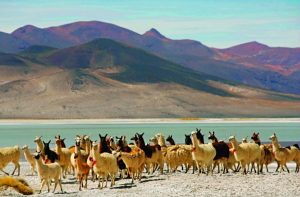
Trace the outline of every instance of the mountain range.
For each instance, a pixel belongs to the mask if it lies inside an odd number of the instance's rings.
[[[294,117],[300,114],[300,80],[300,48],[293,48],[271,47],[255,42],[251,42],[224,49],[210,48],[197,41],[189,40],[173,40],[166,37],[153,28],[141,35],[132,31],[112,24],[94,21],[89,22],[78,22],[55,27],[41,28],[29,25],[20,28],[9,34],[0,32],[0,103],[1,107],[0,117],[17,118],[106,118],[193,117],[197,116],[214,117]]]

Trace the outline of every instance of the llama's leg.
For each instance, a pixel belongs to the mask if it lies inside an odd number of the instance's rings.
[[[85,175],[85,188],[87,188],[87,183],[88,175]]]
[[[214,171],[217,165],[216,161],[214,161],[213,164],[212,171]]]
[[[163,174],[163,168],[164,164],[163,161],[161,161],[159,162],[160,174]]]
[[[132,178],[132,182],[131,182],[133,185],[134,181],[134,175],[133,171],[130,171],[130,174]]]
[[[289,170],[286,163],[284,165],[287,170],[288,174],[289,172]]]
[[[256,165],[257,163],[257,174],[261,173],[260,172],[260,163],[257,161]]]
[[[41,185],[39,193],[41,193],[42,189],[43,188],[45,184],[45,180],[43,178]]]
[[[279,172],[278,171],[281,165],[280,164],[277,160],[276,163],[277,161],[277,167],[275,172]]]
[[[59,179],[58,182],[59,185],[61,190],[61,193],[63,193],[62,184],[61,183],[61,179]]]
[[[98,178],[98,182],[99,180],[98,184],[98,188],[102,189],[100,188],[101,186],[100,182],[101,184],[101,178],[99,173]]]
[[[47,187],[48,189],[48,194],[50,191],[50,183],[48,183],[52,181],[50,180],[46,180]]]
[[[54,185],[53,192],[54,194],[58,183],[58,179],[55,179],[55,184]]]
[[[18,168],[18,177],[20,174],[20,164],[17,162],[13,162],[15,166],[15,167],[11,175],[14,175],[15,172]]]
[[[80,176],[79,179],[79,191],[81,191],[82,183],[83,176]]]
[[[223,174],[228,173],[228,165],[226,157],[223,162]]]
[[[0,169],[1,171],[7,175],[8,175],[10,174],[4,171],[5,170]]]

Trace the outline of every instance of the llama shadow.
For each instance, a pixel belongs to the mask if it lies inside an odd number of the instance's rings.
[[[110,189],[129,189],[135,187],[137,187],[137,185],[133,183],[134,184],[130,183],[125,183],[117,185],[116,185]]]
[[[62,180],[62,182],[60,183],[65,184],[75,184],[78,182],[74,179],[75,180],[69,180],[71,179],[67,180]]]
[[[142,183],[154,181],[156,181],[167,180],[164,178],[156,178],[154,179],[143,179],[139,182]]]

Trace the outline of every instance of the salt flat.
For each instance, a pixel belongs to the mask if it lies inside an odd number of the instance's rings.
[[[73,196],[128,196],[132,197],[133,196],[182,196],[300,196],[300,174],[294,173],[295,165],[291,163],[288,165],[292,173],[275,173],[276,164],[272,163],[269,167],[269,173],[264,173],[260,175],[253,174],[243,175],[239,173],[217,174],[207,176],[203,174],[198,175],[194,174],[190,171],[188,173],[178,172],[171,174],[158,175],[157,173],[150,175],[142,174],[144,175],[141,182],[136,182],[132,185],[130,179],[118,180],[113,188],[105,188],[101,190],[97,188],[97,182],[88,181],[88,189],[83,189],[83,191],[78,192],[78,185],[72,175],[68,175],[63,181],[64,194],[59,193],[57,189],[55,194],[46,192],[46,188],[44,188],[41,194],[37,194],[40,186],[38,175],[33,176],[27,175],[30,171],[29,165],[25,162],[21,162],[21,177],[27,180],[29,184],[33,187],[36,192],[33,196]],[[0,196],[23,196],[11,189],[0,191]],[[7,171],[11,171],[13,166],[9,165],[6,169]]]

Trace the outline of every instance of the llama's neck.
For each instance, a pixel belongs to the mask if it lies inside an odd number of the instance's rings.
[[[165,141],[163,137],[160,137],[158,140],[158,144],[163,147],[166,147],[166,145]]]
[[[254,141],[256,144],[261,145],[261,143],[260,139],[258,139]]]
[[[56,152],[57,154],[61,154],[62,151],[61,145],[59,143],[61,143],[59,142],[58,144],[56,144]],[[59,145],[58,145],[59,144]]]
[[[41,158],[35,160],[36,162],[37,170],[40,171],[44,169],[46,165],[46,164],[43,163]]]
[[[86,143],[86,146],[85,151],[89,154],[91,149],[91,145],[88,141],[88,143]]]
[[[235,150],[239,149],[239,146],[236,140],[232,141],[231,142],[233,149],[235,149]]]
[[[192,136],[192,145],[197,148],[198,147],[200,143],[198,139],[194,136]]]
[[[40,141],[38,141],[36,142],[37,146],[36,148],[37,152],[44,152],[44,146],[42,142]]]
[[[274,139],[273,141],[272,139],[272,147],[274,153],[276,151],[279,150],[279,144],[277,140],[278,139]]]
[[[175,145],[176,144],[174,140],[169,140],[170,145]]]
[[[23,150],[26,157],[31,157],[32,156],[29,150],[29,148],[28,150],[27,148]]]

